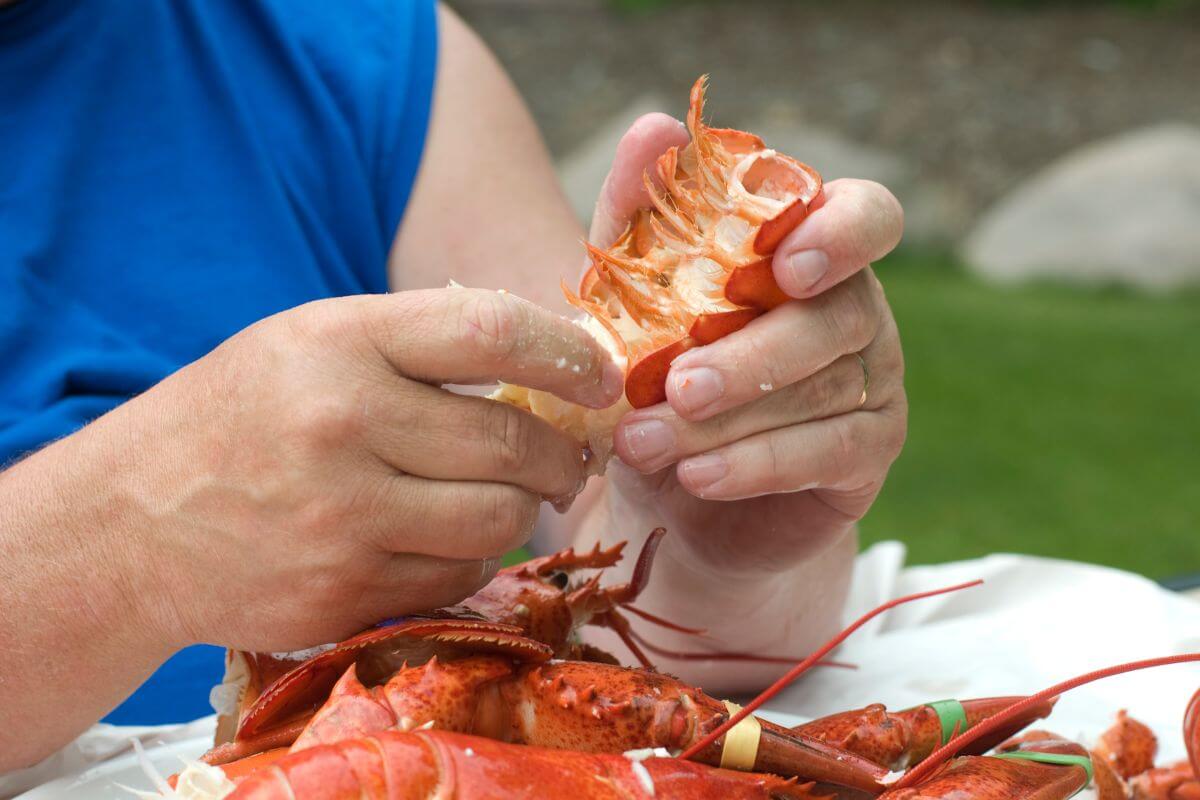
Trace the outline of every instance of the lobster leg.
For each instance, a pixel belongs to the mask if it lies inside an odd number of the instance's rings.
[[[1166,767],[1150,769],[1132,777],[1129,784],[1134,800],[1200,800],[1200,690],[1190,700],[1184,716],[1183,737],[1189,759]]]
[[[1020,701],[1023,697],[998,697],[960,701],[940,701],[897,712],[888,712],[881,703],[824,717],[796,727],[791,730],[832,744],[893,770],[902,770],[919,762],[948,740],[955,730],[964,731]],[[1046,717],[1053,708],[1054,700],[1048,700],[1031,707],[989,736],[976,742],[965,754],[981,754],[1036,720]]]
[[[1094,751],[1096,756],[1106,761],[1120,777],[1127,780],[1132,777],[1153,768],[1158,746],[1157,738],[1148,726],[1128,716],[1125,710],[1118,711],[1116,723],[1100,736]]]

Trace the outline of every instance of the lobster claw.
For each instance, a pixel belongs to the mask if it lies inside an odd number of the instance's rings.
[[[962,701],[950,700],[925,704],[897,712],[888,712],[883,705],[878,704],[817,719],[791,729],[830,743],[894,770],[904,769],[920,762],[948,740],[955,731],[961,733],[1020,701],[1023,697],[995,697]],[[1056,701],[1051,700],[1033,706],[1003,726],[964,749],[964,754],[982,754],[1036,720],[1048,716]]]
[[[915,786],[886,792],[879,800],[957,800],[962,797],[977,800],[1068,800],[1092,782],[1092,760],[1083,746],[1065,739],[1033,737],[992,756],[967,755],[954,758],[941,765],[933,774]]]
[[[762,729],[754,764],[745,768],[755,771],[803,777],[821,783],[877,794],[885,788],[890,771],[867,759],[815,738],[786,729],[763,720],[759,720]],[[729,741],[727,734],[723,744]],[[722,763],[719,757],[715,763]]]
[[[405,661],[423,662],[440,652],[453,652],[460,649],[507,656],[524,661],[546,661],[554,652],[548,645],[530,638],[518,626],[479,619],[460,618],[414,617],[363,632],[304,661],[271,683],[242,717],[235,736],[235,741],[251,741],[277,727],[309,716],[327,699],[332,688],[349,667],[358,663],[361,672],[374,672],[377,679],[386,677]]]

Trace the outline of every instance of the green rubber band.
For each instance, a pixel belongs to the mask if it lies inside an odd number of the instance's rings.
[[[1033,751],[1014,751],[1003,753],[994,754],[990,757],[1025,760],[1049,764],[1082,766],[1087,774],[1087,781],[1079,791],[1092,783],[1094,776],[1093,765],[1090,757],[1083,755],[1038,752]]]
[[[957,733],[964,733],[968,727],[966,712],[960,701],[951,699],[925,703],[939,716],[942,732],[942,745],[947,744],[955,734],[955,728],[958,728]]]

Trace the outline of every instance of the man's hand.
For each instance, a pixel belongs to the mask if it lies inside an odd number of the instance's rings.
[[[826,184],[823,200],[777,249],[772,266],[779,286],[794,299],[715,343],[688,351],[673,362],[667,381],[667,402],[627,414],[616,430],[615,450],[629,470],[614,465],[607,520],[625,535],[653,523],[668,526],[656,581],[651,582],[647,604],[670,619],[707,628],[729,648],[801,653],[834,624],[853,548],[852,528],[872,504],[905,438],[907,407],[902,383],[903,361],[896,327],[880,286],[868,266],[898,244],[903,212],[885,188],[869,181],[839,180]],[[606,246],[624,229],[633,210],[649,204],[640,176],[663,150],[689,140],[682,124],[661,114],[640,118],[624,138],[598,204],[591,235],[595,245]],[[730,674],[706,672],[703,679],[725,685]],[[732,683],[750,685],[756,681],[743,669]],[[672,639],[673,644],[696,650],[696,641]],[[697,673],[666,660],[667,668]],[[826,602],[814,604],[812,598],[823,591]]]
[[[451,394],[441,384],[488,383],[498,379],[547,390],[588,406],[608,406],[621,394],[622,372],[581,328],[510,295],[468,288],[318,301],[255,324],[136,399],[0,474],[0,698],[6,732],[0,772],[42,757],[113,707],[174,649],[200,641],[266,652],[295,649],[342,638],[386,617],[448,604],[467,596],[490,578],[502,554],[528,540],[542,498],[569,498],[583,486],[583,463],[578,444],[525,411],[485,399]]]
[[[169,574],[177,614],[167,620],[177,644],[207,640],[246,649],[277,650],[311,645],[346,635],[390,615],[438,607],[461,599],[490,579],[502,554],[525,543],[532,532],[541,500],[571,497],[583,486],[582,456],[577,444],[531,414],[482,398],[451,394],[439,385],[484,383],[499,379],[542,388],[590,406],[604,406],[620,395],[621,372],[577,326],[510,295],[481,290],[449,289],[316,302],[255,325],[121,412],[130,435],[150,450],[137,479],[146,489],[129,508],[147,553]],[[580,366],[580,371],[557,368],[562,362]]]

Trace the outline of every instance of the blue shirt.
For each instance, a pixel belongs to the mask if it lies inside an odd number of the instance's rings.
[[[437,39],[434,0],[27,0],[0,10],[0,465],[71,432],[207,352],[235,332],[273,313],[322,297],[386,291],[386,257],[416,174],[429,119]],[[106,721],[144,724],[186,720],[209,713],[208,692],[222,674],[222,650],[200,645],[174,657]]]

